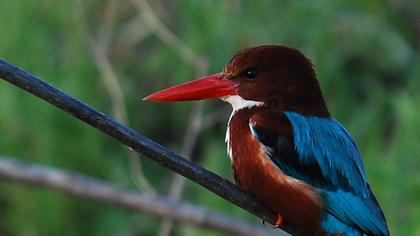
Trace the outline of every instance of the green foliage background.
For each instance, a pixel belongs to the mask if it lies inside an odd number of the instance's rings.
[[[150,2],[165,25],[187,45],[210,62],[209,73],[217,73],[237,50],[259,44],[276,43],[298,48],[313,60],[324,92],[331,111],[352,133],[362,151],[369,180],[385,212],[393,235],[420,235],[420,130],[420,63],[419,59],[420,31],[418,23],[420,15],[420,3],[415,1],[399,4],[395,1],[231,1],[162,0]],[[104,16],[106,1],[82,1],[88,21],[81,22],[78,1],[37,0],[0,1],[0,56],[47,80],[67,92],[107,113],[112,115],[111,100],[87,46],[88,31],[95,38]],[[126,148],[95,130],[34,97],[4,82],[0,82],[0,154],[28,161],[81,172],[134,188],[129,172]],[[119,1],[117,15],[109,53],[111,61],[123,89],[131,127],[176,151],[180,150],[192,103],[163,104],[142,102],[141,98],[158,89],[195,78],[195,68],[182,60],[178,53],[151,33],[130,47],[121,44],[123,28],[137,13],[130,1]],[[148,215],[135,214],[109,206],[11,182],[0,180],[0,235],[156,235],[161,221]],[[229,112],[226,112],[224,122],[201,132],[194,154],[200,164],[232,180],[229,161],[225,154],[224,133]],[[257,219],[189,181],[182,199],[222,211],[238,217],[255,220]],[[141,157],[147,178],[162,195],[166,193],[173,173]],[[217,233],[178,226],[175,235],[214,235]],[[206,102],[204,116],[227,104],[216,101]]]

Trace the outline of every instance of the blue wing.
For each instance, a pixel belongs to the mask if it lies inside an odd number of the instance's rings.
[[[324,230],[335,232],[340,230],[348,235],[360,235],[359,231],[372,235],[389,235],[385,218],[367,182],[360,153],[349,132],[338,122],[332,118],[326,118],[307,116],[292,112],[284,112],[292,128],[292,137],[262,127],[257,124],[251,126],[253,133],[267,148],[268,154],[274,163],[286,174],[306,182],[320,190],[323,195],[327,212],[322,223]]]

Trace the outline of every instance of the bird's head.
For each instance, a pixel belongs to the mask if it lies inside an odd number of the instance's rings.
[[[295,49],[277,45],[264,45],[243,50],[237,53],[229,62],[221,73],[208,76],[196,80],[171,87],[153,94],[143,99],[150,101],[177,101],[200,100],[214,98],[220,98],[232,104],[235,110],[249,106],[260,105],[279,108],[285,110],[299,112],[304,114],[322,116],[329,116],[312,64],[302,53]]]

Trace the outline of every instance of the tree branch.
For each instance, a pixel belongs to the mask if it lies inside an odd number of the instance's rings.
[[[264,220],[273,224],[275,221],[275,214],[269,210],[252,196],[242,191],[235,185],[229,181],[189,161],[174,153],[165,147],[139,134],[130,128],[125,126],[93,108],[70,96],[42,80],[19,68],[3,60],[0,60],[0,77],[20,88],[21,88],[33,94],[79,119],[85,122],[107,134],[136,151],[147,156],[158,163],[176,172],[197,183],[225,199],[250,212]],[[284,229],[291,233],[290,229]]]
[[[200,207],[185,203],[181,203],[153,195],[140,193],[135,191],[111,184],[105,181],[73,172],[61,170],[36,164],[29,164],[13,159],[0,156],[0,177],[10,180],[43,187],[75,196],[87,198],[92,200],[104,202],[136,212],[146,213],[154,216],[170,218],[182,222],[206,228],[214,229],[228,234],[250,236],[256,235],[265,236],[273,236],[276,232],[265,227],[248,222],[241,221],[220,213],[211,211]]]

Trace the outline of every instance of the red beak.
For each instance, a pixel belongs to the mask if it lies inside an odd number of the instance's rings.
[[[223,79],[220,73],[201,78],[196,80],[171,87],[162,90],[152,94],[144,98],[143,100],[152,101],[179,101],[200,100],[212,98],[218,98],[231,95],[235,95],[236,93],[235,89],[238,84],[232,81]]]

